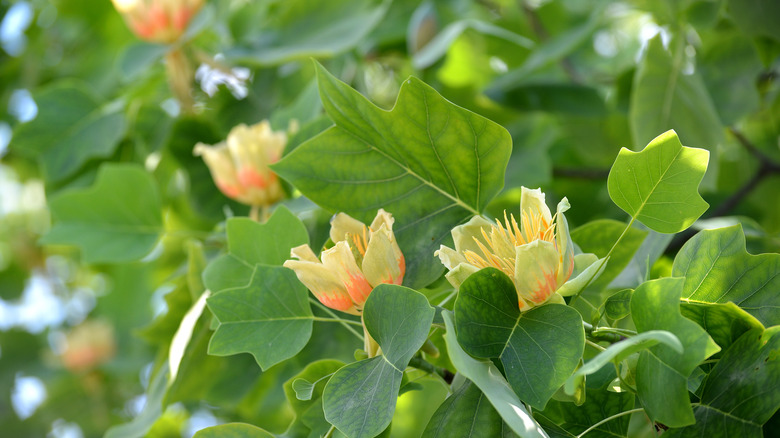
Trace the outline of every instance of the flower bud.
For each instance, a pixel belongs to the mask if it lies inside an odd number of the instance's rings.
[[[287,260],[283,265],[294,270],[299,279],[324,305],[337,310],[359,315],[366,300],[374,287],[382,283],[401,284],[405,273],[405,261],[392,230],[394,220],[390,214],[380,209],[372,224],[368,227],[344,213],[337,214],[331,222],[330,238],[335,242],[334,246],[322,252],[320,261],[307,244],[292,249],[291,256],[298,260]]]
[[[230,198],[245,204],[256,206],[268,206],[278,201],[284,194],[278,177],[268,166],[279,159],[287,141],[286,133],[272,131],[267,120],[262,122],[251,126],[242,124],[233,128],[228,135],[227,140],[216,145],[211,146],[200,143],[194,148],[194,154],[202,157],[209,168],[214,182],[221,192]]]
[[[183,33],[192,17],[199,11],[203,4],[203,0],[112,0],[115,7],[123,16],[131,30],[140,38],[146,41],[158,43],[171,43],[177,40]]]

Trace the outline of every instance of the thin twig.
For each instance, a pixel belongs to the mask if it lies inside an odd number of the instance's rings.
[[[577,435],[577,438],[580,438],[603,424],[625,415],[632,414],[638,412],[644,411],[643,407],[630,410],[626,411],[608,417],[603,420],[596,423],[585,430],[581,434]]]
[[[364,339],[363,336],[356,331],[349,325],[346,322],[346,320],[342,319],[328,308],[323,305],[318,301],[309,297],[309,301],[313,304],[332,317],[360,340],[362,343]]]

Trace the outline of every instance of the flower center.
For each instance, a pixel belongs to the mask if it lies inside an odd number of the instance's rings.
[[[464,256],[468,262],[478,268],[493,267],[502,271],[510,277],[514,279],[515,269],[515,248],[529,243],[536,240],[543,240],[555,243],[555,231],[554,220],[549,222],[545,220],[541,212],[522,211],[521,216],[523,227],[522,232],[513,215],[508,217],[504,211],[504,224],[496,218],[496,224],[491,227],[489,233],[482,229],[482,234],[485,244],[476,237],[473,237],[482,254],[468,250],[464,252]]]

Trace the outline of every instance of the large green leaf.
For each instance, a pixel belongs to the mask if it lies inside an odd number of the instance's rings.
[[[192,438],[274,438],[274,435],[260,428],[250,424],[242,423],[228,423],[202,429],[195,434]]]
[[[378,1],[346,0],[335,0],[324,3],[313,3],[307,0],[291,0],[274,5],[274,10],[265,13],[266,20],[252,27],[258,31],[250,35],[251,39],[239,43],[239,47],[228,51],[227,56],[247,62],[263,65],[275,65],[307,57],[331,57],[357,46],[381,20],[390,4],[390,0]]]
[[[85,189],[76,189],[60,193],[49,202],[54,224],[50,231],[41,239],[41,243],[73,245],[80,247],[85,263],[114,263],[134,261],[142,258],[153,249],[163,231],[160,200],[156,184],[150,175],[140,165],[107,163],[101,166],[93,186]]]
[[[462,349],[456,336],[452,312],[444,310],[442,314],[446,328],[445,340],[449,357],[458,372],[471,381],[482,391],[507,425],[522,438],[548,437],[543,429],[536,423],[496,366],[490,360],[476,360]]]
[[[707,436],[711,437],[748,438],[764,436],[761,428],[780,407],[780,361],[777,356],[780,349],[780,327],[776,326],[766,330],[754,329],[744,334],[726,351],[705,380],[700,403],[694,410],[696,424],[677,430],[668,431],[671,437]]]
[[[611,168],[608,178],[608,189],[610,197],[616,205],[653,230],[664,233],[674,233],[687,229],[709,206],[698,194],[697,188],[707,168],[709,152],[702,149],[689,148],[682,145],[674,131],[667,131],[654,139],[640,152],[633,152],[623,147]]]
[[[473,382],[467,381],[439,406],[423,432],[422,438],[438,438],[442,437],[463,438],[489,438],[502,436],[505,427],[500,415],[490,403],[485,395]]]
[[[560,304],[549,304],[521,313],[514,284],[505,274],[495,268],[486,268],[470,276],[461,286],[454,308],[458,342],[468,354],[481,358],[500,358],[508,381],[522,401],[542,410],[549,399],[574,371],[579,363],[584,349],[585,338],[582,320],[576,310]]]
[[[206,303],[220,323],[209,344],[209,354],[221,356],[247,352],[252,354],[263,370],[295,355],[307,344],[312,332],[313,317],[308,300],[308,291],[298,280],[293,271],[282,267],[256,265],[248,285],[230,289],[225,289],[209,298]]]
[[[404,371],[412,357],[426,340],[435,312],[423,294],[401,286],[382,284],[373,290],[365,304],[363,316],[366,329],[381,347],[382,355],[350,364],[342,368],[331,377],[323,393],[323,404],[326,419],[350,438],[373,437],[384,431],[391,422]]]
[[[574,396],[577,389],[582,383],[586,376],[597,372],[604,366],[610,363],[618,363],[627,357],[633,354],[646,349],[660,343],[665,344],[681,354],[684,351],[682,345],[675,335],[669,332],[661,330],[651,330],[637,335],[612,345],[588,361],[573,374],[566,382],[564,386],[566,393]]]
[[[663,278],[642,283],[635,291],[631,300],[631,314],[639,333],[655,330],[665,330],[674,334],[685,349],[681,355],[679,350],[664,344],[655,345],[641,353],[637,364],[636,377],[637,394],[649,417],[673,428],[694,423],[694,418],[688,395],[687,380],[692,371],[705,359],[720,350],[706,332],[695,323],[682,316],[679,307],[679,300],[684,280],[680,278]]]
[[[685,281],[682,296],[690,302],[717,303],[733,302],[768,326],[780,324],[780,313],[777,306],[777,292],[780,287],[780,255],[776,254],[751,255],[746,250],[746,242],[740,224],[729,227],[702,231],[686,243],[675,258],[671,275],[685,277]]]
[[[82,84],[64,80],[35,94],[35,100],[38,110],[37,117],[30,122],[19,126],[14,133],[12,147],[16,150],[39,160],[48,181],[59,181],[70,176],[89,160],[95,158],[104,158],[110,156],[124,135],[126,124],[121,103],[103,104],[97,96]]]
[[[714,105],[698,73],[687,74],[683,72],[685,65],[684,46],[675,40],[671,43],[675,47],[673,55],[665,50],[660,35],[649,41],[645,54],[640,62],[635,74],[629,113],[629,119],[635,147],[640,147],[650,141],[660,133],[673,129],[678,132],[685,144],[701,148],[706,148],[715,153],[717,146],[723,143],[723,129]],[[716,159],[708,175],[706,185],[712,187],[716,177]]]
[[[413,77],[403,83],[394,110],[384,111],[372,104],[361,95],[317,65],[320,94],[326,111],[336,125],[298,147],[273,167],[280,175],[294,184],[305,195],[326,209],[345,212],[369,224],[379,208],[383,208],[395,216],[394,231],[406,259],[407,269],[404,283],[412,287],[425,286],[441,275],[443,266],[430,255],[449,237],[452,228],[482,211],[503,186],[503,175],[511,150],[511,138],[504,128],[480,116],[449,103],[432,88]]]
[[[261,224],[248,218],[231,218],[227,222],[228,253],[219,257],[210,263],[204,272],[204,284],[214,293],[230,288],[246,286],[253,273],[255,265],[260,264],[272,266],[281,266],[290,256],[291,248],[308,243],[308,233],[302,222],[284,206],[279,206],[265,224]]]

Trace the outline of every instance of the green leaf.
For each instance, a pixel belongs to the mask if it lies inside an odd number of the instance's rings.
[[[413,77],[404,82],[393,111],[384,111],[372,104],[361,95],[317,65],[320,94],[326,111],[336,125],[298,147],[273,167],[284,178],[290,181],[305,195],[324,208],[334,211],[343,211],[368,224],[380,207],[393,214],[395,221],[394,231],[406,259],[405,284],[415,287],[428,285],[440,275],[444,268],[431,254],[450,238],[450,229],[482,211],[503,186],[503,175],[511,150],[511,138],[504,128],[480,116],[449,103],[432,88]]]
[[[619,414],[633,408],[635,397],[630,393],[616,393],[607,391],[603,388],[588,388],[585,392],[585,402],[579,406],[573,403],[551,400],[547,408],[543,412],[535,411],[535,417],[545,426],[552,423],[566,432],[561,432],[551,428],[547,428],[553,437],[576,437],[585,430],[608,417]],[[630,415],[625,415],[598,426],[589,432],[585,436],[589,438],[604,438],[629,437],[629,427]]]
[[[527,403],[542,410],[549,399],[574,371],[578,365],[584,349],[585,337],[582,320],[576,310],[561,304],[548,304],[520,313],[515,284],[504,274],[495,268],[486,268],[470,276],[461,286],[454,308],[458,342],[468,354],[481,358],[500,358],[508,381],[519,397]]]
[[[422,438],[450,437],[455,438],[489,438],[501,436],[503,431],[504,424],[500,416],[487,399],[484,393],[472,382],[467,381],[439,406],[423,432]]]
[[[717,146],[723,144],[723,129],[714,105],[698,73],[687,74],[683,72],[685,64],[685,49],[681,37],[670,44],[675,45],[674,54],[665,51],[660,35],[649,41],[645,54],[640,62],[635,74],[629,112],[629,120],[635,147],[640,147],[655,138],[659,133],[671,130],[677,131],[685,144],[701,148],[706,148],[715,153]],[[713,166],[707,177],[706,186],[715,186],[717,160],[713,160]]]
[[[736,438],[759,438],[764,436],[761,428],[780,407],[780,361],[777,356],[780,349],[780,327],[776,326],[766,330],[754,329],[744,334],[726,351],[705,380],[700,403],[694,410],[696,424],[687,427],[666,432],[671,437],[706,436]]]
[[[228,423],[202,429],[195,434],[192,438],[274,438],[274,435],[258,427],[244,423]]]
[[[277,5],[273,14],[266,12],[267,20],[254,26],[258,31],[244,44],[227,52],[227,56],[236,60],[266,66],[279,64],[307,57],[331,57],[348,50],[362,42],[370,31],[381,21],[391,2],[387,0],[381,2],[356,0],[333,0],[326,3],[315,3],[305,0],[292,0]]]
[[[292,388],[295,392],[297,400],[306,401],[311,400],[313,391],[315,384],[307,380],[300,378],[298,378],[292,381]]]
[[[284,206],[279,206],[265,224],[261,224],[248,218],[231,218],[227,222],[228,253],[217,258],[208,265],[203,274],[205,285],[214,293],[230,288],[246,286],[253,274],[255,265],[260,264],[272,266],[281,266],[290,256],[290,248],[309,243],[307,230],[301,221]]]
[[[602,219],[589,222],[571,231],[572,240],[586,253],[594,253],[598,258],[606,257],[612,246],[626,229],[626,224],[615,220]],[[646,237],[648,233],[635,227],[630,227],[613,251],[607,264],[600,276],[590,284],[593,288],[600,289],[605,287],[623,271]]]
[[[145,437],[152,426],[162,414],[162,401],[166,393],[168,382],[168,366],[166,362],[157,371],[155,375],[150,382],[145,394],[146,400],[143,408],[139,414],[131,421],[127,423],[114,426],[106,431],[104,438],[138,438]]]
[[[608,189],[610,197],[616,205],[651,229],[663,233],[676,233],[689,227],[709,206],[698,194],[697,188],[707,168],[709,152],[702,149],[689,148],[682,145],[674,131],[667,131],[654,139],[640,152],[633,152],[622,148],[611,169],[608,178]]]
[[[144,42],[138,42],[127,46],[119,57],[118,65],[122,78],[127,81],[135,79],[142,73],[150,70],[152,66],[162,59],[165,54],[171,50],[170,46],[158,44],[152,44]]]
[[[309,306],[307,289],[299,282],[293,271],[282,267],[256,265],[248,285],[230,289],[225,289],[209,298],[206,303],[220,323],[209,344],[209,354],[221,356],[247,352],[252,354],[262,369],[266,370],[276,364],[297,354],[306,344],[311,336],[313,320],[313,315]]]
[[[363,309],[364,326],[381,347],[382,355],[345,366],[332,376],[323,392],[323,404],[326,419],[350,438],[373,437],[385,430],[392,420],[404,370],[412,357],[426,340],[435,312],[423,294],[401,286],[381,284],[372,291]]]
[[[44,244],[56,244],[80,246],[85,263],[120,263],[141,259],[153,249],[163,231],[160,200],[156,185],[152,177],[140,165],[106,163],[100,167],[95,183],[91,188],[76,189],[60,193],[49,202],[54,225],[40,241]]]
[[[684,299],[681,303],[681,312],[683,316],[695,322],[705,329],[717,344],[724,350],[726,349],[744,333],[752,329],[764,329],[763,325],[753,316],[732,302],[722,303],[711,303],[691,302]]]
[[[776,41],[780,41],[780,29],[776,26],[776,22],[775,18],[780,15],[780,4],[771,0],[740,0],[740,1],[728,0],[728,16],[737,24],[742,31],[751,36],[763,36],[771,38]]]
[[[83,84],[64,80],[37,93],[34,97],[39,112],[35,119],[18,127],[13,136],[13,149],[39,160],[47,181],[60,181],[74,174],[87,161],[94,158],[105,158],[111,155],[124,135],[126,123],[121,102],[103,104],[97,96]]]
[[[446,310],[441,313],[446,327],[445,340],[450,359],[459,373],[474,383],[485,395],[509,427],[522,438],[548,437],[547,435],[531,416],[496,366],[490,360],[476,360],[463,350],[457,340],[452,312]]]
[[[735,225],[730,227],[701,231],[686,243],[675,258],[671,275],[686,277],[682,295],[688,302],[717,303],[733,302],[755,317],[766,326],[780,325],[780,314],[777,307],[777,292],[780,287],[780,254],[768,254],[752,255],[747,252],[745,240],[741,225]]]
[[[695,323],[682,316],[679,309],[679,300],[684,280],[680,278],[663,278],[646,282],[636,288],[631,301],[631,314],[639,333],[657,330],[665,330],[674,334],[682,344],[685,351],[681,354],[672,347],[662,344],[656,345],[641,353],[637,364],[636,379],[637,395],[650,418],[671,427],[684,426],[695,422],[687,391],[687,378],[702,361],[720,350],[706,332]]]
[[[635,353],[646,349],[660,343],[665,344],[681,355],[683,352],[683,346],[674,334],[663,330],[651,330],[637,335],[612,345],[588,361],[581,367],[565,382],[564,388],[567,394],[573,395],[586,376],[597,372],[604,366],[610,363],[617,363],[629,356]]]
[[[309,436],[322,436],[326,434],[331,426],[324,417],[322,401],[322,393],[330,375],[334,374],[338,369],[344,366],[343,362],[331,359],[317,360],[309,364],[299,373],[287,381],[284,385],[284,389],[287,399],[296,415],[296,419],[291,426],[305,427],[310,432]],[[308,399],[300,398],[300,388],[295,390],[296,382],[311,382],[311,388],[308,392]],[[309,386],[298,383],[298,386]]]
[[[604,306],[607,317],[616,320],[622,319],[630,314],[630,301],[633,293],[633,289],[624,289],[614,294],[607,299]]]

